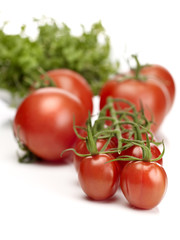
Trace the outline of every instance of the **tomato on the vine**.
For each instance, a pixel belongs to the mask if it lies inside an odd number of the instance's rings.
[[[138,208],[145,209],[149,209],[153,208],[159,204],[163,197],[165,193],[167,185],[167,176],[165,171],[163,167],[157,163],[153,162],[136,161],[134,162],[129,162],[124,168],[121,174],[120,181],[120,185],[123,193],[128,202],[133,206]]]
[[[40,158],[47,161],[62,161],[60,155],[62,151],[73,146],[77,138],[74,132],[73,127],[73,118],[75,119],[75,123],[81,126],[85,124],[86,118],[86,113],[83,106],[81,102],[77,97],[70,93],[62,89],[50,87],[48,88],[43,88],[35,91],[24,99],[17,110],[13,125],[15,136],[33,153]],[[68,153],[63,154],[63,158],[68,157]]]
[[[117,157],[120,157],[126,155],[138,158],[141,160],[143,156],[143,152],[141,147],[137,145],[133,145],[133,146],[121,152],[121,154]],[[150,143],[151,158],[152,160],[158,158],[161,154],[160,150],[159,149],[154,143]],[[129,162],[131,161],[125,161],[121,160],[123,161],[118,161],[118,162],[120,165],[121,172],[122,171],[125,165]],[[160,163],[158,164],[163,165],[163,158],[160,159],[154,162]]]
[[[92,91],[88,83],[84,77],[78,73],[72,70],[68,69],[55,69],[47,72],[44,77],[46,77],[46,75],[53,81],[56,86],[56,87],[61,88],[77,96],[81,101],[85,108],[87,112],[87,114],[89,110],[92,114],[93,108],[93,103],[92,99],[93,95]]]
[[[75,149],[77,153],[84,154],[89,154],[89,149],[88,151],[86,140],[78,140],[75,145]],[[80,164],[84,157],[79,156],[76,154],[74,154],[73,160],[75,168],[77,171],[78,172]],[[107,142],[107,139],[97,139],[96,144],[97,150],[100,151]],[[116,148],[116,143],[115,145],[114,141],[110,141],[105,150],[103,151],[106,151],[111,150]],[[111,153],[111,156],[112,154],[113,158],[115,158],[119,155],[118,154],[116,151],[115,153]]]
[[[79,168],[78,176],[81,187],[88,197],[94,200],[105,200],[113,196],[116,192],[119,186],[120,175],[119,174],[119,167],[118,167],[116,162],[107,162],[113,159],[114,159],[112,155],[104,154],[97,154],[97,155],[86,157],[81,161]]]

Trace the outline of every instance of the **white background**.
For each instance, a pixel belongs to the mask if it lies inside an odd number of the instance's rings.
[[[11,0],[3,0],[0,5],[0,25],[6,20],[10,21],[6,32],[15,33],[19,32],[21,24],[27,24],[27,32],[34,37],[35,31],[32,21],[34,17],[39,18],[43,16],[52,17],[59,23],[66,22],[75,34],[79,32],[81,23],[88,29],[94,22],[101,21],[111,39],[113,50],[112,57],[122,61],[122,68],[125,67],[123,59],[133,53],[138,53],[142,63],[157,63],[167,68],[174,77],[176,85],[176,96],[173,108],[164,121],[157,135],[165,140],[166,150],[164,158],[164,166],[168,176],[168,187],[166,195],[158,207],[148,211],[131,209],[119,191],[112,200],[105,202],[96,202],[87,200],[78,184],[76,173],[72,165],[55,166],[32,164],[19,164],[17,160],[17,145],[14,139],[11,127],[11,122],[16,111],[7,107],[4,102],[0,101],[0,228],[0,239],[5,240],[16,239],[20,240],[73,239],[137,239],[175,239],[180,239],[179,223],[180,209],[180,176],[179,141],[180,125],[179,109],[180,99],[179,95],[180,81],[179,59],[180,51],[180,18],[178,0],[153,0],[149,1],[137,0],[86,1],[80,0],[52,1],[33,0],[29,1]]]

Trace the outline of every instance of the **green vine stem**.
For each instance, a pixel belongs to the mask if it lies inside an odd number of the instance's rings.
[[[119,154],[123,151],[133,146],[137,146],[141,147],[143,155],[141,159],[130,156],[125,155],[120,156],[113,161],[123,160],[121,161],[133,161],[137,160],[148,161],[157,161],[163,156],[165,147],[163,142],[163,151],[160,156],[155,159],[151,159],[151,147],[150,143],[152,142],[157,145],[162,144],[162,142],[155,142],[153,134],[150,129],[151,122],[146,119],[143,108],[142,103],[140,111],[137,111],[134,105],[128,101],[123,99],[118,99],[108,98],[107,103],[103,109],[102,108],[100,112],[98,117],[95,121],[92,127],[91,118],[90,114],[87,123],[86,128],[82,128],[77,126],[74,126],[75,133],[81,140],[85,140],[89,154],[83,154],[76,152],[75,148],[66,149],[62,154],[66,151],[72,151],[79,156],[84,157],[101,153],[115,153],[115,152]],[[97,150],[96,143],[97,139],[107,139],[105,144],[100,151]],[[117,147],[111,149],[105,150],[114,136],[117,140]],[[115,104],[121,103],[120,102],[127,103],[127,109],[120,109],[116,110]],[[87,136],[81,136],[77,130],[78,128],[82,129],[86,132]],[[123,135],[124,133],[128,133],[129,137],[124,139]],[[106,125],[106,121],[111,120],[112,125]],[[145,134],[145,139],[146,140],[142,139],[142,134]],[[110,116],[106,116],[108,110]],[[126,125],[130,126],[127,130]]]
[[[119,127],[119,123],[115,109],[113,106],[113,100],[112,98],[108,98],[108,100],[107,101],[110,106],[110,113],[113,119],[113,123],[115,127],[115,131],[118,141],[118,151],[119,149],[118,153],[120,154],[121,151],[120,150],[122,146],[122,142],[121,138],[122,140],[122,135]]]
[[[92,155],[94,155],[98,154],[97,146],[96,145],[96,141],[94,137],[92,125],[91,121],[91,117],[89,113],[89,117],[87,123],[87,136],[86,140],[87,148],[91,154]]]
[[[130,65],[130,61],[129,60],[127,61],[130,69],[131,71],[130,73],[126,74],[119,74],[119,78],[116,80],[120,81],[123,81],[131,79],[133,79],[144,82],[147,81],[147,77],[140,74],[141,70],[143,67],[148,65],[149,64],[143,65],[141,65],[139,61],[138,56],[136,54],[132,54],[131,56],[135,62],[136,66],[134,68]]]
[[[109,161],[109,162],[114,161],[144,161],[151,162],[155,162],[161,159],[163,156],[165,152],[165,146],[163,141],[162,140],[163,149],[160,155],[156,158],[152,159],[147,157],[148,158],[145,158],[141,159],[133,156],[125,155],[122,156],[115,159]],[[142,145],[134,144],[139,146],[142,147]]]

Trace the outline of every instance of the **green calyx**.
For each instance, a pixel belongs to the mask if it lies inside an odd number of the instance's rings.
[[[130,56],[132,57],[132,58],[135,62],[135,67],[132,67],[129,62],[129,59],[128,62],[130,70],[130,73],[128,74],[122,74],[122,77],[119,78],[118,81],[122,81],[120,82],[127,80],[133,79],[141,82],[145,82],[147,81],[147,77],[141,74],[141,69],[145,66],[147,65],[141,65],[140,63],[137,55],[134,54]]]
[[[113,153],[117,153],[118,157],[111,161],[135,161],[139,160],[144,161],[157,161],[161,159],[165,151],[165,147],[163,142],[155,142],[153,134],[150,130],[151,125],[153,121],[148,121],[145,116],[142,103],[140,111],[137,111],[134,105],[128,101],[123,99],[118,99],[108,98],[107,103],[101,110],[98,116],[93,125],[92,126],[90,115],[89,117],[86,126],[87,127],[82,129],[87,132],[86,137],[80,135],[77,130],[77,129],[81,127],[75,126],[74,127],[75,132],[78,137],[86,142],[87,148],[89,152],[88,154],[82,154],[77,152],[73,148],[65,150],[66,151],[72,150],[76,155],[83,157],[104,153],[109,154]],[[122,152],[134,146],[140,146],[142,150],[142,159],[131,156],[126,155],[122,155]],[[158,145],[163,144],[163,150],[159,157],[155,159],[151,159],[151,151],[150,144],[152,143],[158,146]],[[100,139],[106,139],[106,144],[98,151],[96,143]],[[109,144],[114,137],[117,141],[116,147],[111,149],[107,148]],[[124,109],[121,109],[120,103],[124,103],[128,106]]]
[[[17,136],[15,136],[17,142],[20,149],[20,150],[24,153],[20,155],[19,153],[18,156],[18,161],[21,163],[30,163],[39,162],[42,160],[31,151],[30,150],[20,139],[19,132],[20,134],[20,125],[17,132]]]

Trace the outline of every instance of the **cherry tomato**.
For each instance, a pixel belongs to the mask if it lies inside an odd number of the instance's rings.
[[[147,119],[151,121],[153,115],[154,120],[155,124],[152,124],[151,130],[154,132],[157,130],[163,121],[169,107],[168,97],[167,92],[165,92],[163,87],[161,83],[152,78],[148,78],[145,82],[134,79],[128,78],[130,79],[120,81],[117,75],[116,78],[108,81],[101,90],[100,95],[100,109],[102,109],[107,102],[107,98],[109,97],[125,99],[132,103],[136,106],[137,111],[139,111],[141,107],[141,101],[144,108],[144,112]],[[128,107],[126,103],[120,102],[117,104],[123,109]]]
[[[89,152],[87,148],[87,145],[85,140],[78,140],[75,145],[75,150],[79,153],[84,154],[88,154]],[[83,159],[84,158],[79,156],[75,154],[74,155],[73,160],[76,171],[78,172],[80,164]],[[96,142],[96,146],[98,151],[100,151],[106,143],[108,141],[105,139],[98,139]],[[111,141],[110,142],[105,150],[105,151],[110,150],[114,148],[116,148],[115,142]],[[113,158],[116,158],[118,155],[118,153],[112,153]]]
[[[48,71],[47,74],[53,81],[58,88],[60,88],[64,89],[77,96],[82,102],[86,110],[91,112],[92,114],[93,107],[93,103],[92,99],[93,95],[92,91],[88,83],[85,78],[78,73],[72,70],[68,69],[53,69],[55,70]]]
[[[169,71],[165,68],[159,65],[154,64],[152,65],[147,65],[142,68],[140,72],[140,74],[141,74],[148,77],[154,78],[158,81],[162,83],[165,87],[167,92],[168,92],[170,98],[170,102],[169,106],[168,111],[170,110],[173,104],[175,96],[175,83],[173,78]]]
[[[73,116],[75,119],[75,123],[80,126],[84,125],[86,120],[86,114],[83,105],[77,97],[62,89],[50,87],[48,88],[43,88],[35,91],[26,98],[22,102],[17,110],[13,125],[15,134],[20,140],[29,150],[39,157],[47,161],[61,161],[60,155],[62,151],[73,146],[77,138],[74,132],[73,127]],[[64,158],[69,156],[67,152],[64,156]]]
[[[116,192],[119,186],[120,175],[119,174],[119,169],[116,162],[107,162],[113,159],[113,155],[101,154],[100,154],[92,156],[86,157],[82,160],[80,164],[78,176],[80,184],[83,190],[86,194],[89,197],[95,200],[105,200],[113,196]]]
[[[167,176],[165,171],[163,167],[157,163],[151,162],[135,161],[137,162],[131,162],[126,165],[123,170],[121,174],[120,181],[120,185],[123,193],[125,197],[132,206],[143,209],[149,209],[153,208],[159,204],[163,197],[165,193],[167,186]]]
[[[143,155],[142,148],[139,146],[135,145],[131,147],[121,152],[122,153],[118,156],[120,157],[124,155],[127,155],[132,156],[137,158],[142,159]],[[161,153],[159,149],[155,144],[151,143],[150,142],[151,155],[151,159],[154,159],[160,156]],[[117,162],[121,165],[120,166],[121,172],[124,167],[129,161],[119,161]],[[155,161],[161,165],[163,165],[163,158],[159,159],[161,160]]]

